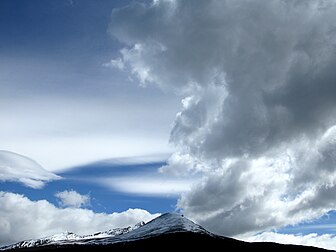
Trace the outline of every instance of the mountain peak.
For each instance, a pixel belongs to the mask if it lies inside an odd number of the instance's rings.
[[[178,213],[165,213],[160,216],[145,224],[143,221],[132,227],[118,228],[107,230],[109,231],[100,232],[90,235],[78,235],[68,231],[39,239],[23,241],[10,246],[0,248],[0,250],[6,249],[27,248],[38,247],[50,245],[59,245],[82,244],[100,245],[103,244],[111,244],[122,241],[124,242],[158,236],[167,233],[179,233],[188,232],[210,234],[200,226]]]
[[[192,221],[185,217],[183,214],[173,212],[171,213],[165,213],[153,220],[147,223],[147,225],[151,225],[155,224],[156,225],[160,225],[168,228],[172,231],[185,231],[200,232],[204,232],[205,230],[200,226],[196,224]]]
[[[154,219],[141,227],[137,229],[133,232],[130,232],[122,236],[128,239],[137,239],[146,237],[155,236],[165,233],[189,232],[200,233],[209,233],[205,229],[191,221],[182,214],[176,213],[165,213],[160,216]]]

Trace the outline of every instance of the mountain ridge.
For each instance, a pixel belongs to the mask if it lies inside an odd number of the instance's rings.
[[[2,247],[0,247],[0,251],[4,251],[13,249],[28,248],[43,246],[49,245],[53,245],[80,244],[84,244],[89,241],[95,239],[100,239],[117,236],[117,235],[121,235],[134,230],[146,224],[142,221],[132,226],[122,228],[118,228],[110,229],[106,231],[97,232],[93,234],[83,235],[79,235],[72,232],[67,231],[63,232],[37,239],[31,239],[18,242],[11,245],[7,245]]]
[[[43,239],[25,241],[1,248],[0,250],[9,251],[60,251],[64,252],[69,251],[111,251],[155,251],[162,250],[166,251],[173,250],[187,250],[214,249],[220,248],[221,251],[243,250],[276,251],[303,251],[320,252],[328,250],[312,247],[262,242],[258,243],[252,243],[240,241],[235,239],[217,235],[209,232],[199,225],[193,222],[181,214],[175,213],[166,213],[146,223],[141,222],[132,227],[112,229],[108,231],[99,232],[92,235],[80,236],[70,232],[63,233],[58,238],[55,234],[53,242],[43,242]],[[61,240],[63,236],[67,239]],[[39,241],[34,243],[30,241]]]

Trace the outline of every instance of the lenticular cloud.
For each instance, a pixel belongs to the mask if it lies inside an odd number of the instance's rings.
[[[334,197],[336,190],[336,61],[336,1],[263,0],[259,1],[242,0],[176,1],[161,0],[148,4],[134,3],[125,8],[113,10],[109,33],[125,45],[116,61],[122,63],[123,69],[138,77],[142,85],[156,85],[165,90],[171,90],[184,98],[182,111],[177,115],[171,134],[171,140],[178,150],[161,170],[179,176],[198,174],[204,178],[188,192],[181,195],[178,205],[189,216],[212,231],[227,235],[233,235],[275,228],[316,218],[336,208]]]
[[[60,177],[46,170],[33,160],[27,157],[12,152],[0,150],[0,181],[10,181],[19,182],[29,187],[37,189],[43,187],[46,182],[53,180],[60,179]]]

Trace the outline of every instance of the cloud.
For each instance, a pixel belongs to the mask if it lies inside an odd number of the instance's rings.
[[[103,66],[105,67],[116,68],[122,70],[126,67],[125,66],[123,60],[120,58],[116,58],[118,59],[113,59],[109,61],[111,62],[104,63]]]
[[[170,138],[178,149],[161,171],[180,176],[198,173],[204,178],[182,195],[177,205],[190,217],[212,231],[226,235],[253,233],[317,218],[336,208],[333,196],[336,191],[336,85],[336,56],[335,1],[290,1],[284,0],[266,1],[233,0],[189,1],[170,1],[160,0],[149,4],[133,3],[123,8],[113,10],[109,30],[110,34],[126,46],[119,52],[126,71],[138,78],[141,85],[153,85],[165,90],[172,90],[183,98],[181,112],[177,114]]]
[[[70,208],[57,208],[46,200],[32,201],[22,195],[0,191],[0,245],[10,244],[16,242],[27,239],[38,238],[61,232],[68,231],[80,234],[88,234],[113,228],[133,225],[141,221],[148,221],[158,216],[158,214],[153,214],[141,209],[129,209],[123,212],[117,212],[109,214],[103,213],[96,213],[88,209]]]
[[[191,185],[193,184],[194,180],[190,179],[181,179],[173,178],[166,176],[161,176],[161,177],[143,174],[139,175],[133,176],[123,176],[107,178],[100,179],[99,178],[97,182],[115,191],[126,193],[133,194],[148,196],[154,196],[175,197],[186,191],[190,190]]]
[[[60,177],[52,173],[47,171],[35,161],[27,157],[23,156],[19,154],[8,151],[0,150],[0,181],[12,181],[19,182],[27,186],[35,189],[39,189],[43,187],[46,182],[53,180],[60,179]]]
[[[5,98],[0,100],[0,106],[4,109],[1,113],[0,135],[1,141],[1,148],[26,155],[35,160],[48,171],[59,173],[65,169],[99,160],[114,158],[123,158],[139,156],[156,156],[162,154],[170,155],[173,149],[168,144],[170,124],[174,118],[178,106],[163,95],[149,97],[154,91],[148,94],[138,89],[137,93],[117,87],[115,91],[105,91],[105,93],[112,93],[112,97],[99,98],[82,96],[77,99],[61,96],[50,97],[45,95],[13,99]]]
[[[294,244],[324,248],[325,249],[336,250],[336,239],[335,235],[329,234],[318,235],[314,233],[309,234],[305,235],[283,234],[272,232],[266,232],[247,238],[242,239],[249,242],[273,242],[285,244]]]
[[[102,162],[113,165],[123,165],[142,164],[147,164],[163,162],[163,160],[167,160],[169,158],[169,154],[155,154],[157,155],[143,156],[136,156],[122,157],[104,160]]]
[[[77,192],[73,190],[68,190],[70,191],[64,190],[66,191],[58,192],[55,195],[55,197],[59,199],[59,202],[60,206],[65,207],[70,207],[77,208],[84,207],[90,204],[90,196],[88,195],[82,195]]]

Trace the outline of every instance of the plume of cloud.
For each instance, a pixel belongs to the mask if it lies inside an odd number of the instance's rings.
[[[120,52],[120,58],[125,70],[138,77],[141,85],[155,85],[165,90],[171,90],[184,97],[182,101],[183,109],[177,115],[171,134],[171,139],[177,150],[162,171],[183,176],[193,173],[200,173],[204,178],[180,198],[178,205],[188,215],[212,231],[227,235],[234,235],[265,230],[316,218],[336,208],[333,196],[336,191],[336,151],[336,74],[334,70],[336,66],[336,2],[320,0],[315,1],[285,0],[268,1],[234,0],[183,0],[179,1],[157,0],[149,4],[133,3],[123,8],[113,10],[109,30],[110,34],[126,45]]]
[[[19,154],[8,151],[0,150],[0,181],[12,181],[21,183],[28,187],[36,189],[42,188],[46,182],[53,180],[61,179],[61,177],[46,170],[35,161],[27,157],[23,156]]]
[[[145,196],[151,196],[174,197],[179,196],[180,194],[189,190],[192,183],[197,179],[177,179],[176,177],[162,176],[156,176],[152,174],[148,174],[138,174],[131,176],[120,176],[101,178],[103,179],[97,179],[97,183],[105,186],[108,188],[118,192],[134,194]]]

